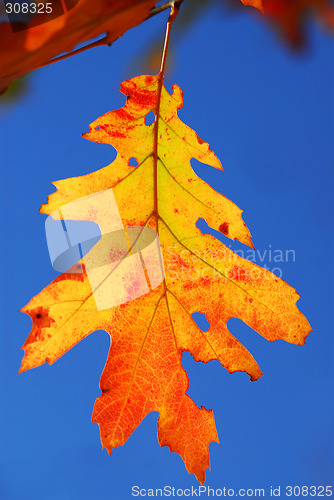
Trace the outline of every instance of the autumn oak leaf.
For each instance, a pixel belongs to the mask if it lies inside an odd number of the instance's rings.
[[[199,178],[189,164],[192,158],[222,171],[221,163],[205,141],[180,120],[177,114],[183,104],[183,91],[174,83],[171,95],[163,84],[163,76],[140,76],[121,83],[121,91],[127,98],[125,105],[98,118],[83,136],[91,141],[110,144],[117,150],[117,157],[110,165],[90,174],[55,182],[56,190],[41,209],[42,213],[65,219],[62,208],[98,193],[113,192],[125,232],[139,227],[136,245],[148,227],[158,233],[164,268],[164,279],[142,296],[110,308],[97,309],[94,297],[103,281],[92,290],[88,273],[64,272],[21,309],[33,319],[32,330],[23,347],[25,351],[21,371],[41,365],[47,361],[51,364],[89,334],[102,329],[110,334],[110,350],[100,383],[101,395],[96,400],[92,418],[99,425],[102,444],[110,453],[114,447],[123,445],[147,414],[153,411],[158,411],[158,437],[160,445],[180,454],[189,473],[194,473],[202,484],[205,479],[205,472],[209,465],[209,443],[218,441],[213,412],[203,407],[199,408],[187,394],[188,379],[181,362],[183,351],[189,351],[196,361],[219,360],[229,373],[244,371],[255,381],[263,374],[251,353],[231,334],[226,325],[230,318],[239,318],[269,341],[280,339],[296,344],[303,344],[311,326],[296,305],[299,296],[293,288],[270,272],[239,256],[211,235],[204,235],[196,224],[200,218],[229,238],[252,247],[251,236],[241,216],[242,210]],[[192,317],[196,311],[205,314],[210,324],[208,331],[202,331]],[[146,124],[149,113],[155,113],[154,123]],[[97,221],[96,213],[91,209],[88,220]],[[77,220],[87,220],[87,215],[77,212]],[[128,253],[135,249],[131,242]],[[131,166],[133,158],[138,166]]]

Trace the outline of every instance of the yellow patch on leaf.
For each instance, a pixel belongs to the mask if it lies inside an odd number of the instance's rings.
[[[205,479],[205,472],[209,465],[209,443],[218,440],[212,411],[198,406],[187,396],[188,379],[181,362],[182,352],[189,351],[196,361],[218,360],[229,372],[244,371],[255,381],[263,374],[252,355],[229,331],[226,325],[230,318],[239,318],[269,341],[279,339],[302,345],[310,330],[310,324],[296,306],[299,296],[293,288],[270,272],[240,257],[211,235],[203,235],[196,225],[199,218],[205,219],[209,225],[233,240],[252,246],[250,234],[241,217],[242,210],[196,176],[189,163],[192,158],[218,169],[222,169],[220,162],[208,145],[178,118],[177,111],[182,107],[183,95],[180,87],[174,84],[172,94],[168,93],[159,76],[140,76],[122,83],[121,90],[128,98],[124,107],[105,114],[90,125],[90,131],[82,135],[91,141],[111,144],[118,152],[113,163],[91,174],[54,182],[58,190],[50,196],[40,212],[53,216],[65,206],[92,195],[112,190],[125,231],[135,227],[141,228],[136,245],[144,233],[144,227],[155,228],[159,236],[165,276],[159,284],[140,297],[99,311],[93,298],[102,283],[92,289],[88,273],[77,274],[71,271],[61,275],[35,297],[22,309],[33,319],[33,328],[23,347],[25,351],[21,371],[40,365],[47,361],[51,364],[82,339],[96,330],[102,329],[110,334],[111,346],[100,384],[102,395],[96,399],[92,420],[99,424],[102,442],[109,452],[116,446],[122,445],[150,411],[159,411],[158,428],[159,443],[180,454],[189,473],[194,473],[202,484]],[[205,313],[210,325],[208,331],[202,331],[191,316],[195,312]],[[148,126],[144,121],[150,112],[155,113],[155,121]],[[136,158],[138,166],[131,166],[131,158]],[[96,213],[91,210],[91,220],[96,220]],[[128,254],[135,249],[132,243]]]

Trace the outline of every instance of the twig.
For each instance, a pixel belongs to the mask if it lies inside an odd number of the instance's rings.
[[[175,6],[175,7],[179,7],[184,0],[175,1],[173,0],[169,0],[169,1],[157,7],[152,8],[150,14],[145,20],[149,19],[154,16],[166,10]]]
[[[96,47],[101,46],[108,44],[108,37],[106,36],[96,41],[77,49],[63,55],[54,58],[42,64],[36,68],[34,69],[38,69],[44,67],[53,63],[58,62],[67,58],[85,51],[86,50]]]
[[[57,57],[51,59],[35,68],[33,69],[38,69],[60,61],[68,58],[83,52],[89,49],[101,46],[107,45],[111,46],[113,44],[108,42],[108,34],[106,36],[96,41]],[[173,7],[178,8],[184,0],[175,1],[169,0],[169,1],[157,7],[152,8],[150,14],[143,20],[145,21],[166,10]]]

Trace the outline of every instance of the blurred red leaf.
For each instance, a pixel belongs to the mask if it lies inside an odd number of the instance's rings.
[[[264,12],[265,16],[277,27],[285,39],[287,39],[295,48],[305,43],[305,39],[304,28],[305,22],[308,18],[313,17],[321,21],[327,27],[334,27],[334,8],[330,0],[263,0]]]
[[[297,48],[304,45],[307,41],[305,30],[305,25],[308,19],[312,18],[321,22],[325,29],[334,29],[334,7],[331,0],[241,0],[244,5],[250,5],[259,9],[264,13],[264,19],[270,22],[273,27],[278,30],[283,39],[289,43],[292,47]]]
[[[126,31],[132,27],[137,25],[147,18],[155,4],[155,0],[115,0],[111,2],[107,0],[79,0],[76,6],[66,13],[47,22],[42,23],[48,14],[38,14],[41,24],[36,26],[36,16],[27,25],[27,29],[21,31],[13,32],[9,22],[0,23],[0,94],[4,91],[13,80],[46,63],[59,54],[71,51],[77,45],[96,37],[106,31],[108,38],[108,43],[115,41]]]

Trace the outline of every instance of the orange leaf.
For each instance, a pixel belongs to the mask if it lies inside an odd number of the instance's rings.
[[[115,41],[128,29],[141,23],[150,13],[155,4],[155,0],[115,0],[111,1],[105,0],[79,0],[76,6],[64,14],[49,21],[35,26],[37,17],[43,21],[47,14],[38,14],[27,25],[27,29],[13,33],[9,22],[0,23],[0,93],[2,93],[13,80],[39,67],[61,53],[70,51],[77,45],[107,32],[109,44]]]
[[[115,446],[122,445],[150,411],[159,411],[158,436],[160,444],[181,455],[189,472],[194,474],[203,484],[209,461],[209,443],[218,440],[212,411],[198,406],[187,396],[188,379],[181,363],[182,351],[190,351],[196,361],[218,360],[229,372],[246,371],[254,381],[263,374],[252,355],[229,331],[226,325],[230,318],[239,318],[270,341],[280,339],[302,345],[311,327],[296,305],[299,296],[293,288],[270,272],[235,254],[213,236],[202,234],[195,224],[200,217],[228,237],[252,246],[250,234],[241,217],[242,210],[196,176],[189,162],[193,158],[221,170],[219,160],[204,141],[178,118],[177,112],[183,105],[183,91],[175,84],[171,96],[159,76],[140,76],[122,83],[121,90],[128,98],[125,106],[102,116],[89,126],[91,131],[82,135],[89,140],[113,145],[118,153],[114,163],[91,174],[55,182],[57,189],[40,210],[56,219],[99,221],[102,237],[81,261],[85,273],[76,274],[74,268],[58,277],[22,309],[34,320],[32,330],[24,346],[25,353],[20,371],[40,365],[47,361],[51,364],[78,342],[95,330],[104,329],[110,334],[111,346],[100,384],[102,395],[96,399],[92,420],[99,423],[102,443],[110,453]],[[204,333],[191,316],[197,311],[205,313],[211,327]],[[145,124],[150,111],[157,115],[153,123]],[[117,236],[125,234],[127,241],[122,249]],[[131,166],[131,158],[137,159],[138,167]],[[165,271],[158,258],[160,247]],[[158,234],[161,247],[155,246]]]

